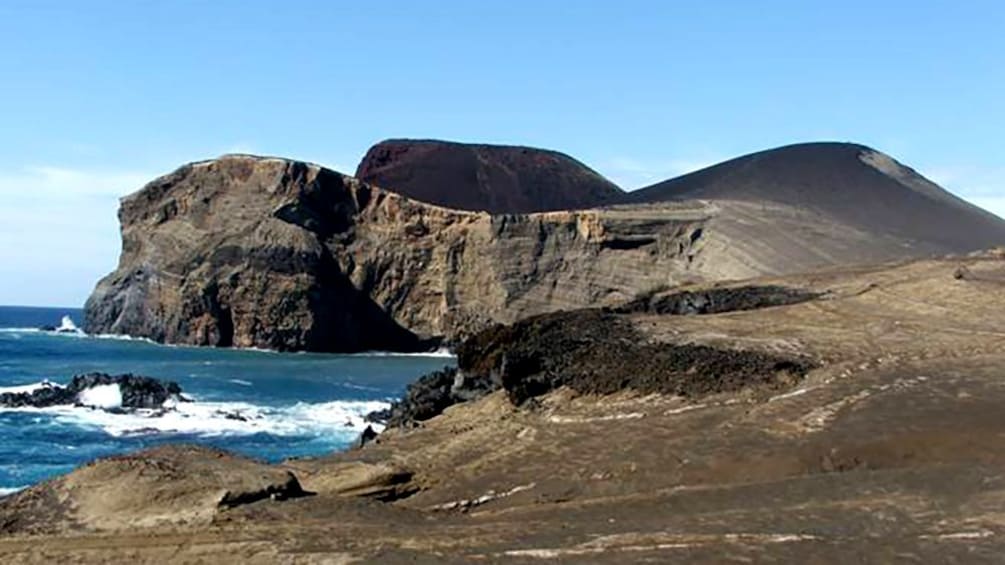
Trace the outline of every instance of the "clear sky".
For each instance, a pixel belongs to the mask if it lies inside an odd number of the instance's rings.
[[[183,163],[235,151],[270,154],[316,161],[350,174],[369,144],[388,137],[423,137],[542,146],[567,152],[631,189],[740,154],[805,140],[857,141],[887,152],[962,196],[1005,216],[1005,1],[656,1],[384,0],[379,2],[182,0],[84,1],[2,0],[0,10],[0,304],[81,305],[97,279],[115,266],[119,251],[117,198]]]

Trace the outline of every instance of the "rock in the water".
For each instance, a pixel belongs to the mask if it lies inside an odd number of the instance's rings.
[[[175,381],[163,381],[149,377],[126,374],[113,376],[103,373],[88,373],[75,376],[68,385],[62,386],[46,382],[31,392],[5,393],[0,394],[0,406],[11,407],[31,407],[42,408],[54,406],[79,404],[81,394],[98,387],[116,386],[121,400],[113,409],[161,409],[168,400],[184,401],[181,388]]]
[[[76,403],[77,392],[71,391],[66,387],[46,382],[30,392],[0,393],[0,406],[13,408],[28,407],[36,407],[40,408],[61,405],[71,405]]]
[[[182,390],[176,382],[170,381],[162,381],[154,378],[129,374],[114,376],[102,373],[87,373],[89,374],[75,376],[67,388],[78,392],[101,385],[118,385],[121,392],[123,408],[137,408],[152,409],[162,407],[168,399],[182,400]]]

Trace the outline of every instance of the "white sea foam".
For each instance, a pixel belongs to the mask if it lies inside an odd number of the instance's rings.
[[[167,344],[161,344],[149,338],[143,337],[132,336],[124,334],[81,334],[80,337],[84,337],[94,339],[124,341],[130,341],[146,343],[158,345],[171,346]]]
[[[46,381],[29,384],[4,387],[0,387],[0,394],[8,393],[15,394],[24,393],[29,394],[37,390],[45,388],[50,388],[60,386],[46,380]]]
[[[166,345],[144,337],[138,337],[121,334],[88,334],[78,328],[74,325],[70,326],[64,324],[55,330],[44,330],[40,328],[28,327],[8,327],[0,328],[0,334],[11,334],[16,337],[22,334],[42,334],[55,337],[76,338],[108,340],[141,342],[159,345]]]
[[[88,388],[80,392],[77,396],[77,401],[83,406],[107,410],[117,409],[122,407],[122,395],[120,386],[113,382],[112,384],[98,385]]]
[[[61,320],[61,325],[54,330],[58,333],[65,333],[84,334],[76,325],[72,319],[69,315],[64,315]]]
[[[343,383],[342,386],[353,389],[360,390],[376,392],[380,392],[383,390],[381,388],[351,383]]]
[[[20,334],[31,333],[42,333],[56,335],[78,337],[85,337],[86,335],[82,330],[78,328],[72,319],[69,315],[64,315],[59,326],[51,330],[46,330],[36,327],[8,327],[0,328],[0,333]]]
[[[446,358],[454,358],[457,356],[447,348],[441,348],[433,351],[404,353],[398,352],[376,351],[371,351],[354,354],[351,356],[370,357],[423,357]]]
[[[241,379],[238,379],[234,378],[236,379],[228,379],[228,382],[235,384],[237,384],[243,386],[253,386],[252,382]]]
[[[78,329],[73,325],[74,331],[62,331],[63,325],[56,331],[44,331],[38,328],[20,328],[16,327],[0,328],[0,333],[18,334],[31,333],[41,333],[54,336],[77,338],[138,342],[173,348],[193,348],[204,349],[204,347],[184,344],[169,344],[161,343],[146,337],[132,336],[124,334],[88,334]],[[436,350],[424,352],[412,352],[408,353],[384,351],[368,351],[347,355],[355,357],[414,357],[455,359],[456,355],[447,348],[441,348]],[[236,351],[274,354],[281,353],[275,350],[255,347],[234,347],[226,349]],[[311,352],[297,352],[306,354]],[[69,317],[64,317],[65,322]]]
[[[166,402],[163,410],[135,410],[128,412],[111,412],[97,408],[64,405],[44,408],[23,407],[13,408],[0,408],[0,411],[31,412],[52,415],[58,422],[100,429],[113,436],[156,434],[181,434],[205,436],[246,435],[265,433],[282,436],[324,435],[349,436],[357,434],[368,425],[378,426],[365,421],[364,416],[370,412],[387,408],[389,403],[377,401],[336,401],[317,403],[298,403],[292,406],[270,407],[241,402],[196,401],[190,402]],[[118,385],[100,385],[83,392],[78,398],[82,404],[112,408],[121,406],[121,392]],[[39,388],[43,383],[0,389],[1,390]]]
[[[0,497],[6,496],[17,492],[28,487],[24,486],[19,487],[0,487]]]

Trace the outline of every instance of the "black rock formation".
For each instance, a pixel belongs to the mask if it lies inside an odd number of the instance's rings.
[[[374,429],[371,425],[368,425],[363,431],[358,439],[357,443],[357,447],[362,447],[371,442],[377,438],[379,434]]]
[[[162,408],[165,402],[171,399],[180,401],[184,400],[180,386],[174,381],[163,381],[150,377],[127,374],[113,376],[108,374],[95,372],[75,376],[67,386],[47,383],[32,392],[6,393],[0,394],[0,406],[9,407],[31,407],[42,408],[63,405],[78,405],[80,393],[97,386],[114,384],[119,386],[122,398],[121,409],[155,409]]]
[[[791,304],[815,298],[816,294],[789,288],[767,286],[709,290],[640,299],[617,310],[589,309],[534,316],[511,325],[497,325],[468,338],[457,347],[458,369],[448,368],[423,376],[409,386],[405,397],[389,409],[367,416],[391,427],[412,425],[436,416],[455,403],[472,400],[502,388],[516,405],[565,386],[581,394],[610,394],[630,389],[643,394],[660,393],[694,398],[709,394],[735,392],[749,388],[777,389],[793,385],[817,364],[812,360],[753,351],[718,348],[704,345],[651,342],[641,335],[622,314],[641,312],[664,314],[701,314]]]
[[[821,294],[801,289],[771,285],[759,286],[750,285],[746,286],[713,288],[698,290],[687,290],[669,293],[650,293],[611,310],[617,313],[642,313],[666,315],[698,315],[750,310],[769,307],[794,304],[818,298]]]
[[[424,375],[408,386],[404,397],[385,410],[372,412],[365,417],[369,421],[382,423],[390,427],[410,426],[438,415],[451,405],[480,397],[499,388],[500,384],[489,379],[478,377],[472,378],[452,367],[446,368]]]

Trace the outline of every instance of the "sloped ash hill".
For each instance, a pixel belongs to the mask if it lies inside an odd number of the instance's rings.
[[[90,332],[131,334],[169,343],[319,351],[412,350],[430,348],[442,339],[454,342],[485,327],[551,311],[619,304],[639,294],[666,286],[802,272],[824,267],[893,260],[987,247],[1005,242],[1005,222],[959,202],[936,187],[908,175],[880,153],[859,153],[849,166],[848,179],[880,177],[888,191],[857,189],[854,205],[836,208],[847,196],[786,198],[785,191],[741,183],[743,168],[693,194],[649,189],[633,196],[646,202],[585,210],[498,215],[445,208],[415,200],[310,163],[235,154],[183,166],[121,201],[123,248],[118,268],[100,281],[85,307],[85,329]],[[797,192],[817,182],[810,173],[781,185]],[[832,167],[832,178],[823,188],[837,190],[841,175]],[[925,222],[913,221],[917,209],[925,212]],[[885,210],[886,223],[872,217]]]
[[[613,203],[624,195],[622,190],[595,171],[569,156],[558,152],[527,147],[460,143],[432,140],[395,139],[383,141],[370,148],[359,165],[355,176],[361,180],[425,202],[458,209],[502,213],[521,213],[588,208]]]
[[[1005,221],[958,198],[895,159],[866,146],[848,143],[808,143],[787,146],[744,156],[630,193],[625,198],[633,203],[696,199],[778,203],[818,212],[869,233],[883,234],[903,239],[907,246],[939,252],[972,251],[1005,242]]]

